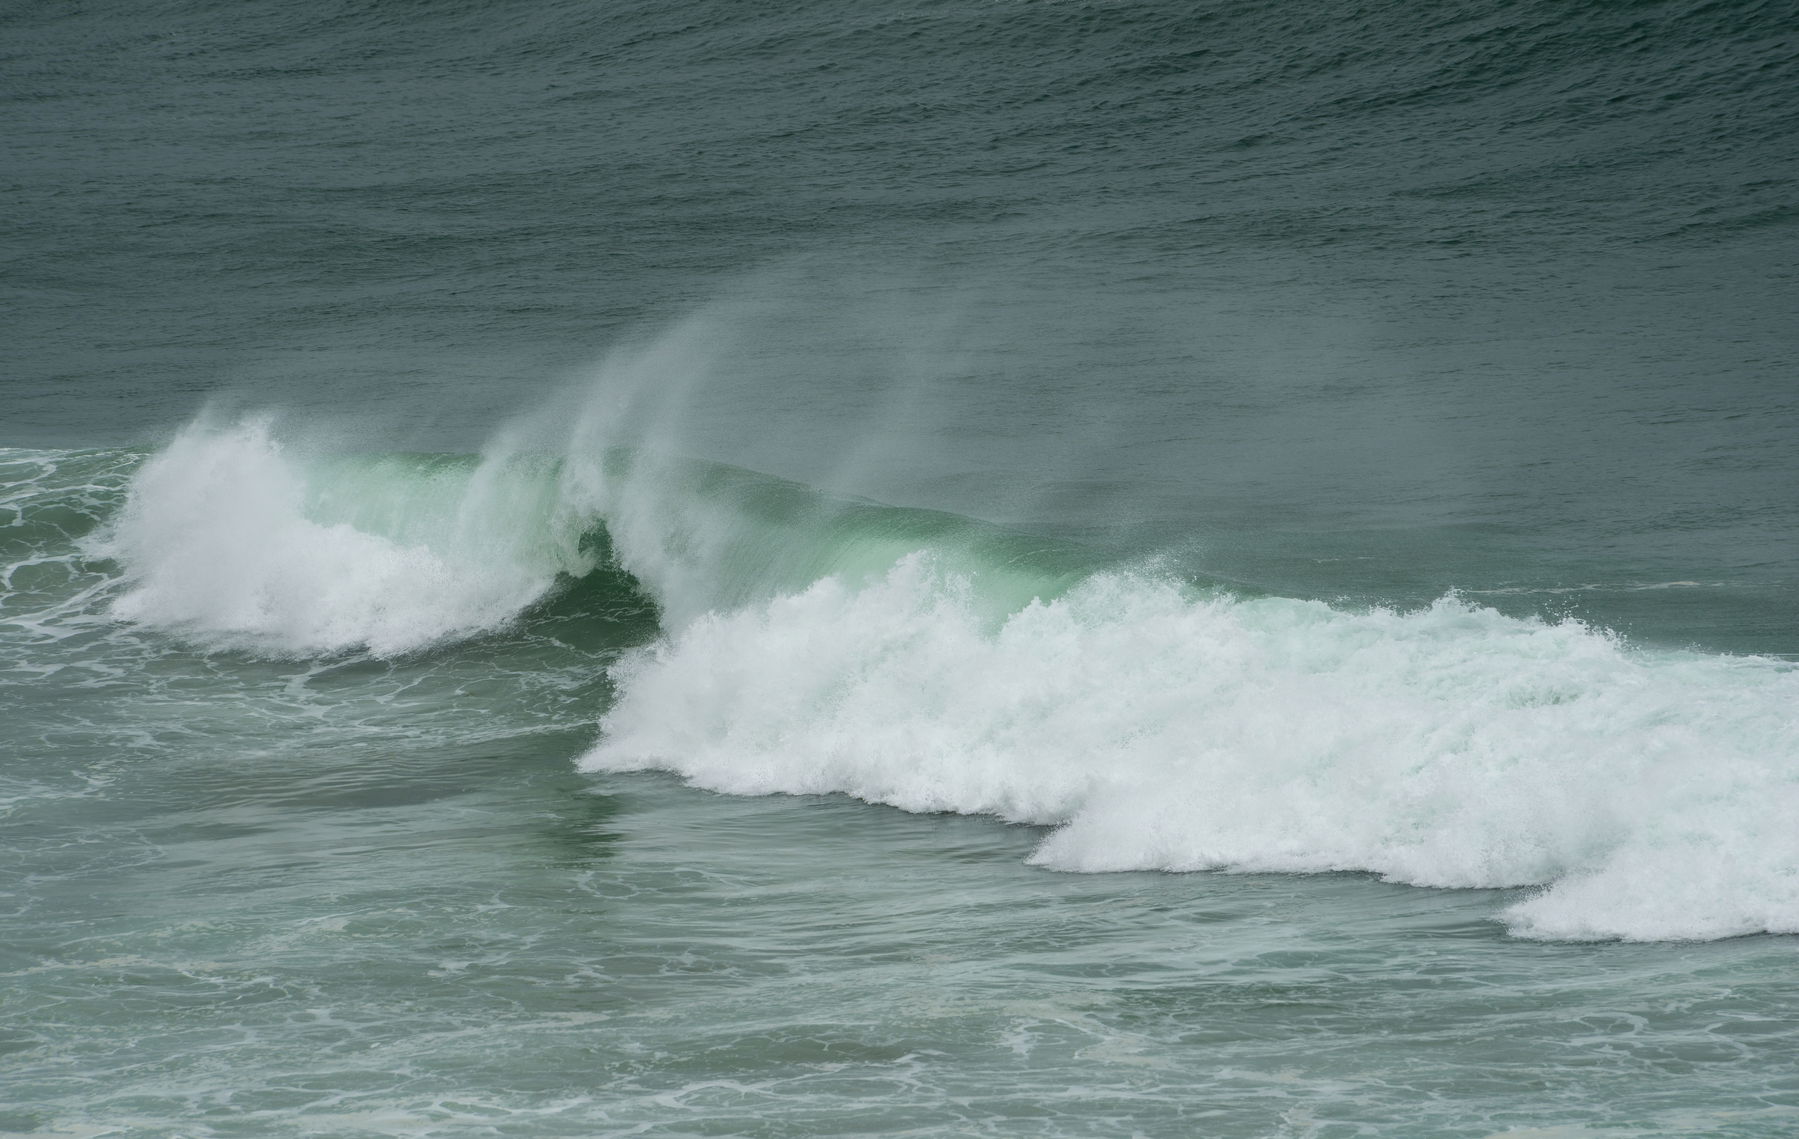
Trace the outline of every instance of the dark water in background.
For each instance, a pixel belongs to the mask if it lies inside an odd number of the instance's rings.
[[[1698,580],[1735,586],[1705,605],[1610,598],[1592,615],[1646,633],[1759,652],[1792,653],[1793,448],[1795,98],[1791,7],[1779,5],[1368,5],[1335,14],[1271,5],[989,3],[912,7],[348,6],[292,12],[238,4],[33,9],[7,20],[8,436],[17,445],[84,446],[132,441],[185,420],[208,394],[381,428],[358,446],[465,450],[611,346],[713,304],[708,360],[750,395],[703,455],[820,482],[858,451],[856,491],[988,517],[1074,525],[1141,521],[1161,546],[1216,528],[1211,568],[1293,592],[1320,588],[1289,553],[1257,550],[1271,530],[1345,533],[1338,556],[1388,562],[1370,591]],[[1507,581],[1466,580],[1500,561]]]
[[[1799,735],[1791,661],[1799,652],[1799,12],[1790,4],[740,4],[398,3],[291,6],[188,2],[27,6],[0,12],[0,633],[8,1010],[0,1042],[0,1134],[359,1134],[1780,1135],[1797,1125],[1791,936],[1799,927]]]

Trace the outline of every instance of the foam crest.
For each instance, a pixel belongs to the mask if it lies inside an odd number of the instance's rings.
[[[303,461],[274,438],[267,420],[247,420],[229,427],[194,424],[139,469],[120,517],[93,548],[123,564],[126,587],[111,606],[116,617],[183,633],[206,643],[285,655],[365,648],[382,656],[501,627],[551,588],[560,572],[583,572],[574,526],[559,515],[552,477],[506,458],[457,464],[414,459]]]
[[[1513,932],[1537,938],[1711,938],[1799,926],[1799,672],[1771,660],[1646,652],[1579,624],[1514,619],[1451,597],[1419,612],[1344,612],[1316,602],[1207,595],[1154,577],[1107,573],[995,623],[979,606],[977,581],[914,555],[865,586],[836,577],[737,611],[708,613],[618,667],[621,696],[602,721],[603,739],[580,763],[587,771],[667,768],[704,787],[741,794],[840,792],[914,811],[981,813],[1053,827],[1032,860],[1062,870],[1370,871],[1400,882],[1443,887],[1541,887],[1504,913]]]

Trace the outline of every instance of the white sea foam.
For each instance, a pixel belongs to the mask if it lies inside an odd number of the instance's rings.
[[[1515,619],[1452,597],[1417,612],[1350,612],[1315,602],[1206,593],[1150,573],[1106,573],[1019,609],[1017,567],[965,572],[978,550],[897,556],[903,532],[808,504],[802,490],[614,449],[612,436],[579,421],[559,463],[498,447],[481,463],[301,461],[260,422],[191,427],[136,474],[126,509],[96,547],[126,568],[114,614],[216,643],[291,654],[359,648],[393,654],[510,622],[565,573],[590,568],[575,539],[603,517],[618,556],[663,606],[667,638],[617,667],[618,694],[584,769],[668,768],[705,787],[742,794],[840,792],[914,811],[981,813],[1051,827],[1032,860],[1058,870],[1364,870],[1413,885],[1541,888],[1503,914],[1514,933],[1539,938],[1707,938],[1799,927],[1799,670],[1773,660],[1640,650],[1584,625]]]
[[[1150,576],[1104,575],[995,624],[974,601],[979,582],[943,572],[918,555],[862,587],[833,578],[763,603],[702,616],[618,667],[621,696],[602,721],[602,740],[580,763],[587,771],[668,768],[704,787],[741,794],[840,792],[910,810],[982,813],[1052,827],[1032,861],[1069,871],[1163,870],[1370,871],[1401,882],[1443,887],[1543,886],[1503,915],[1516,934],[1542,938],[1711,938],[1799,926],[1799,671],[1769,660],[1638,651],[1581,624],[1518,620],[1450,597],[1421,612],[1345,612],[1317,602],[1208,596]]]
[[[425,475],[366,466],[321,470],[300,462],[273,436],[267,421],[249,420],[227,427],[193,424],[138,472],[118,521],[94,543],[94,551],[122,562],[127,586],[111,607],[118,618],[179,631],[208,643],[286,654],[366,648],[378,654],[398,653],[503,625],[551,587],[559,570],[581,570],[581,558],[544,515],[554,510],[539,480],[509,478],[504,461]]]

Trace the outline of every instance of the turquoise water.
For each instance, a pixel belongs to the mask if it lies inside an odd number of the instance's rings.
[[[6,322],[0,376],[0,1133],[38,1136],[495,1135],[1781,1136],[1799,1131],[1799,588],[1795,581],[1795,48],[1780,5],[1370,5],[1349,13],[1270,4],[962,3],[788,7],[427,3],[287,9],[168,1],[0,14]]]

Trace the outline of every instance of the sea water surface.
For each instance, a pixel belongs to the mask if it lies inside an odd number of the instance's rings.
[[[0,401],[0,1134],[40,1136],[1778,1136],[1799,1133],[1799,191],[1799,42],[1786,4],[973,2],[648,5],[440,0],[312,5],[97,2],[0,12]]]

